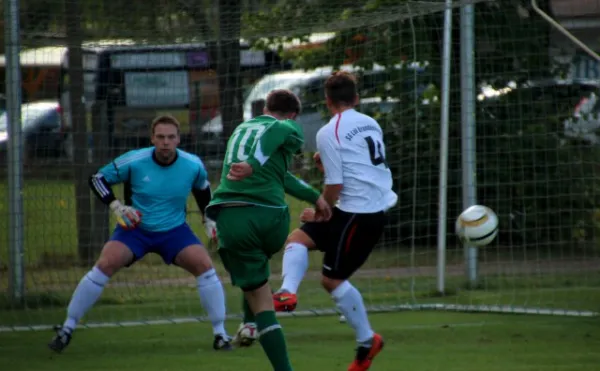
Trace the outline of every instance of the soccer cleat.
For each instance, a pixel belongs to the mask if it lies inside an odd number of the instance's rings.
[[[71,340],[72,336],[71,332],[64,330],[61,326],[57,326],[53,329],[56,331],[56,334],[52,341],[48,344],[49,348],[58,353],[61,353],[69,344]]]
[[[241,323],[238,330],[233,338],[232,342],[235,346],[244,347],[248,347],[252,345],[257,338],[257,328],[255,323]]]
[[[274,307],[276,312],[291,312],[295,310],[297,305],[297,295],[284,290],[277,292],[273,294],[273,299]]]
[[[215,335],[214,341],[213,344],[213,349],[216,350],[232,350],[233,348],[231,344],[231,339],[222,335]]]
[[[371,347],[367,347],[359,346],[356,351],[356,355],[355,359],[348,368],[348,371],[365,371],[369,369],[375,356],[377,356],[384,346],[384,342],[382,337],[378,334],[374,334],[372,340]]]

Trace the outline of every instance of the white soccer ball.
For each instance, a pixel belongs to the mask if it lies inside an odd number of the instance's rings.
[[[465,244],[472,246],[481,247],[486,246],[494,240],[498,232],[498,218],[494,211],[488,207],[480,205],[473,205],[462,212],[457,219],[455,225],[456,233],[461,241]]]
[[[257,329],[256,324],[252,323],[242,323],[239,328],[236,334],[234,339],[234,343],[236,343],[243,347],[250,347],[257,338]]]

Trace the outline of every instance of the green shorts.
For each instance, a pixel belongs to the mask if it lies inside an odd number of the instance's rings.
[[[290,218],[288,208],[273,208],[258,206],[222,207],[216,219],[219,245],[219,254],[226,269],[231,276],[232,284],[246,290],[250,290],[260,287],[269,279],[270,273],[269,261],[272,256],[283,248],[289,232]]]

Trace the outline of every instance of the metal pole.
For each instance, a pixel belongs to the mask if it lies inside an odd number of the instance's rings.
[[[460,14],[460,20],[461,82],[461,113],[462,135],[461,141],[462,149],[462,181],[463,209],[476,204],[476,130],[475,103],[476,95],[475,91],[474,40],[474,4],[462,6]],[[477,280],[477,248],[472,246],[465,246],[465,256],[468,282],[473,286]]]
[[[22,304],[24,300],[25,289],[24,282],[24,261],[23,203],[22,196],[23,180],[22,176],[23,162],[23,143],[21,125],[21,89],[19,7],[19,0],[6,0],[5,5],[4,17],[5,29],[5,36],[6,78],[5,83],[8,131],[8,150],[7,154],[8,166],[9,212],[9,232],[10,265],[9,284],[11,298],[15,304]]]
[[[446,241],[447,227],[447,192],[448,164],[449,130],[450,87],[451,60],[452,40],[452,0],[446,0],[446,6],[444,16],[443,49],[442,64],[441,117],[440,140],[440,161],[439,184],[438,234],[437,249],[437,290],[440,294],[445,292]]]

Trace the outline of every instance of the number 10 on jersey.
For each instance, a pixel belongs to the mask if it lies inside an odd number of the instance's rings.
[[[237,128],[229,141],[229,148],[227,149],[226,164],[229,165],[234,162],[241,162],[247,160],[250,155],[256,149],[256,145],[262,135],[266,129],[266,126],[262,125],[254,125],[250,126],[242,126]]]

